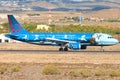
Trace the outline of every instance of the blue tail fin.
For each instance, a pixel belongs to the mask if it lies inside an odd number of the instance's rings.
[[[11,34],[12,33],[26,33],[27,32],[19,22],[15,19],[13,15],[8,15],[9,26]]]

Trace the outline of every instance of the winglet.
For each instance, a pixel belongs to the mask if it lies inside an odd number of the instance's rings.
[[[26,33],[27,32],[19,22],[15,19],[13,15],[8,15],[9,26],[11,34],[12,33]]]

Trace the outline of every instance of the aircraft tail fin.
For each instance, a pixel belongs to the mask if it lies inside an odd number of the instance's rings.
[[[13,15],[8,15],[9,26],[11,34],[12,33],[26,33],[27,32],[23,27],[15,18]]]

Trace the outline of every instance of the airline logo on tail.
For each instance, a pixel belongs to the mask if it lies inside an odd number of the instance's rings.
[[[18,32],[20,32],[22,29],[21,25],[17,24],[12,25],[12,22],[9,18],[10,29],[11,29],[13,33]],[[18,26],[16,28],[16,30],[14,26]]]
[[[19,33],[17,32],[21,33],[22,31],[22,33],[26,32],[24,28],[22,26],[13,16],[14,15],[8,15],[8,17],[10,28],[11,33]]]

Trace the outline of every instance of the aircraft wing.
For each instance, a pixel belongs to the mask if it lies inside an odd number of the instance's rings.
[[[58,44],[62,44],[73,43],[77,43],[75,41],[63,40],[52,38],[48,38],[44,39],[47,41],[56,42]],[[90,43],[81,43],[81,45],[90,45]]]
[[[65,44],[70,43],[74,43],[74,41],[64,40],[57,39],[53,38],[46,38],[46,41],[50,41],[55,42],[59,44],[62,44],[60,43]]]

